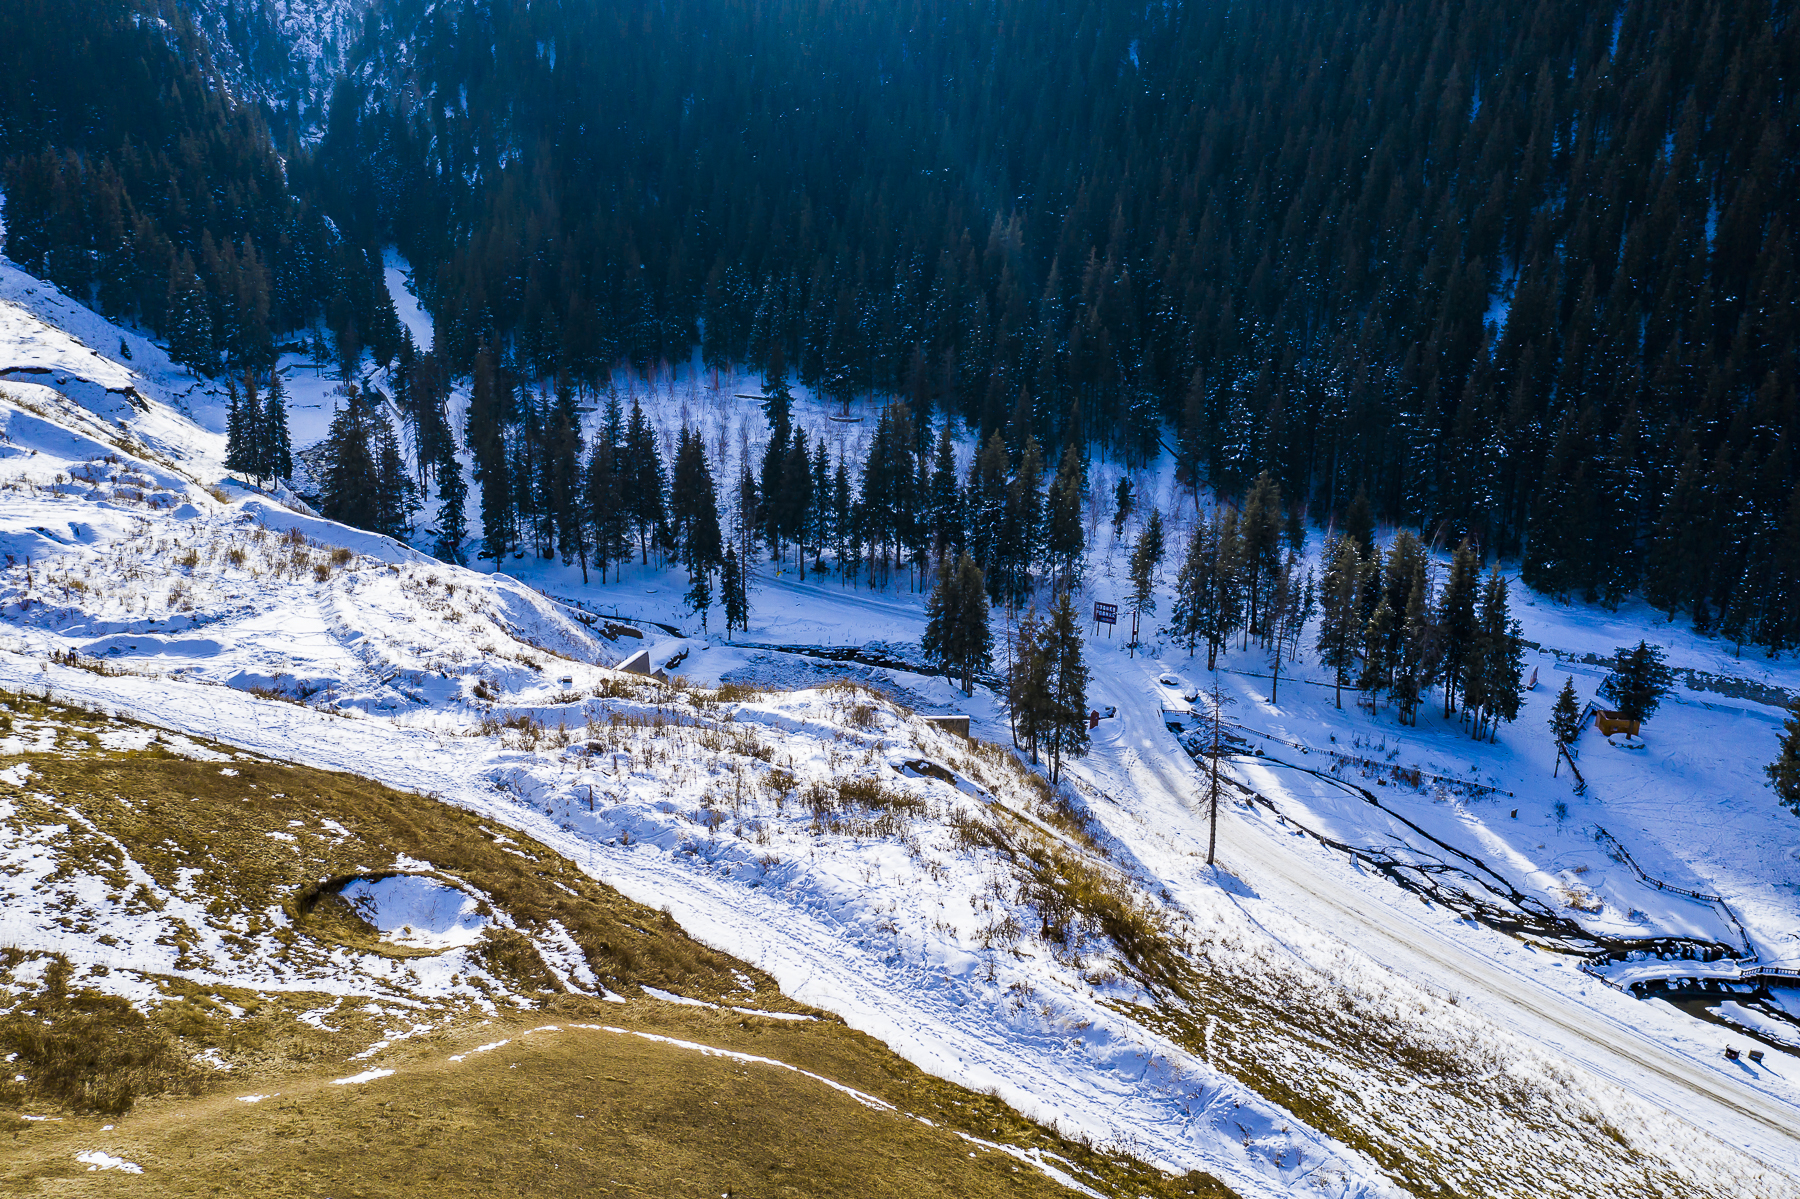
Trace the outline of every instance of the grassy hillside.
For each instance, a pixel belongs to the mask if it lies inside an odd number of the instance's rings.
[[[122,918],[173,942],[176,970],[143,973],[33,949],[0,948],[0,1055],[10,1063],[0,1090],[0,1190],[24,1194],[541,1194],[1034,1195],[1064,1190],[1033,1158],[1105,1195],[1229,1195],[1202,1175],[1177,1178],[1058,1137],[993,1100],[923,1074],[872,1039],[786,1000],[767,977],[690,939],[664,914],[624,899],[542,845],[449,806],[348,776],[296,767],[29,696],[0,695],[0,826],[12,874],[0,884],[8,905],[52,905],[71,944],[115,941]],[[481,937],[448,951],[382,934],[353,897],[395,874],[481,899]],[[314,970],[319,984],[233,985],[226,980],[300,976]],[[645,994],[646,985],[719,1006],[682,1005]],[[450,986],[429,972],[434,961],[456,964]],[[115,1158],[143,1172],[89,1168]],[[438,980],[409,992],[400,979]]]

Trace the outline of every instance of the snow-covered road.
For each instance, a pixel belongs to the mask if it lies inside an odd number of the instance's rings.
[[[1381,882],[1358,887],[1334,876],[1353,867],[1324,853],[1310,839],[1279,828],[1236,802],[1221,804],[1220,865],[1293,920],[1355,946],[1377,963],[1427,986],[1448,990],[1475,1011],[1789,1175],[1800,1176],[1800,1112],[1791,1099],[1765,1089],[1750,1067],[1716,1067],[1670,1049],[1640,1029],[1646,1005],[1578,974],[1571,963],[1556,961],[1550,968],[1568,981],[1561,992],[1511,965],[1508,959],[1526,952],[1534,963],[1550,957],[1521,948],[1498,956],[1490,943],[1475,947],[1466,940],[1492,936],[1423,906],[1415,896]],[[1113,770],[1123,773],[1141,813],[1167,835],[1203,848],[1206,836],[1204,781],[1163,723],[1152,680],[1165,668],[1154,660],[1140,659],[1097,674],[1094,700],[1117,705],[1121,714],[1094,758],[1095,784],[1105,787]],[[1283,782],[1276,768],[1238,765],[1234,774],[1279,802]],[[1208,885],[1194,867],[1174,861],[1187,886]],[[1247,681],[1237,679],[1240,705],[1258,702]]]

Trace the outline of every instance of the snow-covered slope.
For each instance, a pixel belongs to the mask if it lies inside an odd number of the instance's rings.
[[[16,336],[52,372],[10,385],[0,455],[0,689],[39,689],[242,748],[440,796],[497,826],[519,829],[711,943],[767,970],[791,997],[840,1014],[932,1073],[999,1093],[1026,1114],[1171,1169],[1211,1171],[1244,1195],[1437,1193],[1795,1195],[1797,1092],[1783,1061],[1740,1076],[1714,1064],[1715,1036],[1396,887],[1294,830],[1329,818],[1340,839],[1393,840],[1394,830],[1274,762],[1282,741],[1376,758],[1353,740],[1374,726],[1297,680],[1268,704],[1250,656],[1227,658],[1241,722],[1262,731],[1266,756],[1230,769],[1284,813],[1227,805],[1222,872],[1207,868],[1195,770],[1158,710],[1154,674],[1191,663],[1125,655],[1120,641],[1092,640],[1094,702],[1117,708],[1065,787],[1047,788],[1008,748],[1005,716],[988,693],[965,698],[934,677],[727,645],[662,603],[679,581],[643,567],[584,591],[575,572],[533,563],[532,581],[600,608],[682,621],[687,638],[621,636],[513,578],[439,564],[408,548],[236,489],[213,490],[218,437],[163,402],[185,400],[176,372],[137,374],[149,410],[101,408],[125,367],[58,335],[87,319],[44,299]],[[1498,861],[1546,896],[1606,868],[1557,835],[1536,751],[1494,751],[1460,737],[1454,721],[1409,732],[1401,763],[1538,798],[1516,825],[1495,802],[1421,790],[1393,801],[1418,824]],[[757,641],[913,641],[921,625],[918,595],[786,578],[758,582]],[[7,925],[8,938],[80,955],[45,902]],[[611,669],[640,645],[691,682],[663,686]],[[968,712],[980,742],[970,745],[929,726],[908,710]],[[709,445],[731,438],[735,400],[713,396]],[[1598,771],[1593,794],[1645,793],[1651,783]],[[1752,935],[1772,939],[1783,909],[1776,888]],[[1638,845],[1647,828],[1607,811],[1607,826]],[[1607,912],[1633,906],[1622,889],[1606,893]],[[1673,909],[1638,909],[1647,920],[1675,921]]]
[[[119,434],[123,430],[146,449],[166,459],[182,462],[183,473],[197,479],[211,479],[222,469],[224,412],[217,399],[190,373],[172,363],[160,346],[136,333],[121,328],[63,294],[57,287],[27,275],[6,259],[0,257],[0,387],[24,383],[49,386]]]

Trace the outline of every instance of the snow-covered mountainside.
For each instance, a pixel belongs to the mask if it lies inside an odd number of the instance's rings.
[[[223,78],[241,98],[261,102],[279,111],[291,107],[308,120],[299,133],[314,136],[321,132],[324,111],[334,81],[347,63],[370,5],[367,0],[284,0],[279,5],[268,0],[195,0],[186,7]]]
[[[1525,608],[1545,679],[1494,747],[1427,713],[1416,729],[1333,703],[1331,689],[1284,677],[1275,703],[1253,653],[1223,655],[1240,745],[1219,827],[1221,870],[1207,867],[1204,785],[1166,710],[1206,673],[1167,643],[1127,655],[1121,639],[1090,638],[1095,746],[1054,788],[1011,748],[1005,712],[986,689],[971,697],[904,665],[922,627],[922,598],[901,588],[873,595],[830,579],[759,578],[748,635],[728,643],[670,604],[678,574],[633,565],[603,586],[555,563],[514,562],[525,580],[453,566],[222,480],[218,413],[155,350],[11,272],[0,312],[0,533],[0,690],[11,695],[0,755],[83,754],[81,736],[48,733],[41,697],[84,707],[95,754],[149,748],[131,720],[159,728],[164,753],[224,774],[284,762],[363,777],[470,813],[490,847],[523,837],[777,982],[786,1000],[839,1016],[930,1074],[983,1091],[1069,1136],[1172,1172],[1205,1171],[1242,1195],[1800,1195],[1800,1058],[1774,1047],[1759,1064],[1719,1056],[1759,1026],[1775,1044],[1792,1028],[1745,982],[1735,1029],[1633,995],[1576,966],[1596,945],[1685,938],[1783,960],[1800,910],[1791,834],[1755,780],[1788,666],[1738,667],[1708,643],[1676,643],[1676,664],[1750,679],[1762,700],[1687,689],[1655,722],[1646,752],[1625,751],[1587,734],[1582,795],[1553,773],[1542,722],[1564,665],[1591,691],[1584,656],[1638,636],[1637,619]],[[215,910],[128,844],[95,867],[94,844],[41,766],[0,773],[18,795],[0,814],[8,902],[0,940],[27,959],[9,967],[7,995],[30,993],[49,952],[67,958],[76,983],[146,1006],[186,984],[468,1005],[538,1000],[472,948],[497,923],[427,854],[355,862],[341,893],[369,938],[432,954],[420,966],[316,937],[297,909]],[[628,983],[617,960],[542,921],[527,931],[561,994],[673,1001],[695,996]],[[337,833],[314,814],[253,830],[264,849],[321,854]],[[666,427],[731,405],[671,390],[655,415]],[[373,1027],[353,1069],[380,1072],[405,1041]],[[1647,873],[1725,903],[1672,896],[1631,872],[1599,826]],[[1089,575],[1099,596],[1118,567],[1103,539]],[[972,718],[973,742],[925,719],[955,711]],[[670,681],[618,669],[640,650]],[[707,444],[727,446],[742,423],[721,417]],[[870,651],[833,661],[823,642]]]

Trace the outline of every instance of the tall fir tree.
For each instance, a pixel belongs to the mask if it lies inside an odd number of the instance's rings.
[[[493,559],[496,572],[514,543],[513,483],[505,434],[512,410],[510,385],[501,374],[493,354],[484,347],[476,356],[465,436],[473,460],[475,481],[478,487],[483,549],[479,557]]]
[[[1764,768],[1780,803],[1796,814],[1800,816],[1800,701],[1796,701],[1791,707],[1784,723],[1777,758]]]
[[[1444,716],[1455,714],[1458,691],[1465,670],[1465,663],[1473,645],[1476,631],[1476,608],[1478,580],[1476,555],[1471,542],[1465,539],[1454,553],[1448,578],[1440,595],[1435,619],[1441,652],[1438,668],[1444,696]]]
[[[293,472],[291,435],[289,429],[285,387],[278,370],[271,370],[267,393],[263,400],[262,416],[258,434],[257,470],[260,476],[272,482],[278,482],[290,478]]]
[[[1065,445],[1061,461],[1048,493],[1045,532],[1045,545],[1051,568],[1053,589],[1066,590],[1079,587],[1086,548],[1083,509],[1087,489],[1085,460],[1072,442]]]
[[[666,474],[653,430],[639,402],[634,398],[626,427],[620,458],[620,475],[624,505],[635,530],[643,565],[649,565],[648,551],[653,536],[660,540],[666,535]]]
[[[1085,755],[1089,745],[1089,712],[1086,695],[1089,673],[1084,658],[1080,617],[1075,611],[1072,591],[1063,591],[1051,606],[1042,649],[1048,663],[1048,699],[1047,740],[1051,763],[1051,782],[1060,782],[1063,759]]]
[[[1316,642],[1321,661],[1333,671],[1335,704],[1342,709],[1341,692],[1355,664],[1363,626],[1358,617],[1360,587],[1363,576],[1362,562],[1354,538],[1338,534],[1327,548],[1325,569],[1320,582],[1321,623]]]
[[[736,545],[727,545],[722,569],[721,600],[726,619],[726,630],[728,638],[733,627],[741,631],[746,630],[749,611],[748,596],[744,566],[737,553]]]
[[[953,566],[945,563],[927,603],[927,623],[921,646],[926,658],[938,664],[947,677],[956,680],[966,694],[972,694],[975,673],[992,667],[992,639],[987,588],[979,568],[965,552]]]
[[[434,520],[435,532],[432,555],[443,561],[460,565],[467,563],[464,547],[467,537],[467,486],[460,461],[455,456],[453,443],[447,440],[440,444],[440,458],[435,471],[439,505]]]
[[[353,383],[348,386],[347,400],[334,414],[325,439],[324,464],[320,510],[326,518],[364,529],[379,530],[382,520],[381,479],[372,442],[372,418]]]
[[[1551,715],[1548,722],[1551,728],[1554,744],[1561,749],[1572,745],[1580,733],[1582,717],[1582,711],[1572,678],[1567,678],[1553,703]]]
[[[1127,606],[1135,617],[1154,616],[1157,610],[1156,589],[1158,571],[1165,552],[1164,535],[1160,511],[1152,507],[1131,553],[1129,564],[1129,572],[1132,588],[1127,598]]]
[[[1629,719],[1647,721],[1655,712],[1672,685],[1673,674],[1666,665],[1664,651],[1641,640],[1636,647],[1616,649],[1612,673],[1600,685],[1599,694],[1614,705],[1615,709]]]

